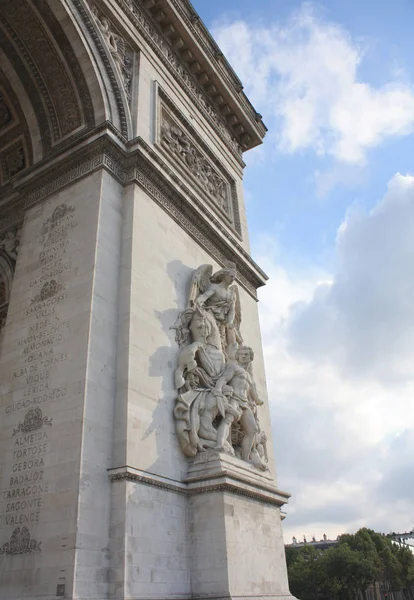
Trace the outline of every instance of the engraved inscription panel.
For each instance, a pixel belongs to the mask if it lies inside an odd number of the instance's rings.
[[[3,401],[2,412],[12,425],[3,436],[3,447],[7,453],[1,491],[2,498],[0,526],[0,554],[11,556],[42,551],[42,541],[39,529],[33,530],[41,521],[45,510],[44,500],[51,488],[51,480],[46,471],[51,451],[51,438],[55,421],[50,415],[54,406],[67,400],[68,388],[56,376],[56,369],[70,359],[69,336],[71,332],[71,321],[62,316],[62,310],[68,297],[69,276],[73,265],[69,251],[74,233],[79,225],[74,207],[62,202],[42,221],[36,241],[36,268],[31,271],[28,286],[21,309],[21,316],[25,326],[20,330],[22,334],[11,344],[14,359],[11,377],[11,393],[6,395],[7,403]]]

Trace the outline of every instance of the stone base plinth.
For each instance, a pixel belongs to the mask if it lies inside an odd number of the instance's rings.
[[[109,474],[113,484],[113,522],[116,526],[111,533],[111,548],[113,556],[124,557],[112,569],[112,597],[118,597],[122,589],[129,590],[135,598],[179,598],[191,600],[292,600],[288,587],[281,523],[280,508],[290,496],[277,488],[271,473],[258,471],[240,459],[212,451],[206,451],[189,462],[188,474],[184,482],[177,482],[129,467],[111,469]]]
[[[280,506],[286,503],[289,495],[278,489],[270,472],[260,472],[241,460],[224,454],[209,451],[200,454],[190,462],[186,482],[188,486],[189,504],[192,598],[197,599],[213,599],[260,598],[277,599],[292,598],[289,592],[281,527]]]

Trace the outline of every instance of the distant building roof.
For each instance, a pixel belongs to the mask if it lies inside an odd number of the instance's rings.
[[[309,542],[304,535],[303,541],[298,542],[296,537],[292,538],[292,544],[286,544],[285,547],[289,547],[298,548],[309,546],[314,547],[318,549],[326,549],[334,545],[338,544],[338,537],[336,540],[332,540],[328,539],[324,533],[323,539],[318,541],[313,537]]]

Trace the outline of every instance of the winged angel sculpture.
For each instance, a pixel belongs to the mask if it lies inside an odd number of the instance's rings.
[[[213,448],[242,458],[262,470],[267,470],[266,437],[260,426],[257,414],[257,406],[263,403],[257,394],[252,375],[253,350],[245,346],[240,332],[241,314],[238,286],[233,284],[237,276],[235,264],[229,263],[226,267],[214,273],[212,265],[204,264],[193,272],[187,308],[181,313],[173,327],[180,350],[177,368],[174,375],[175,386],[178,392],[174,413],[178,439],[182,450],[187,456],[194,457],[198,452]]]

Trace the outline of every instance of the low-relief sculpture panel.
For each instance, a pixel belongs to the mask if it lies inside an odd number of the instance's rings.
[[[193,272],[187,308],[180,313],[173,327],[180,350],[174,379],[177,396],[174,412],[178,440],[183,453],[190,457],[209,449],[215,449],[243,459],[258,469],[267,470],[266,436],[260,425],[258,407],[264,403],[258,395],[253,377],[252,365],[254,358],[253,350],[244,344],[241,332],[241,313],[238,287],[234,283],[237,275],[235,265],[230,262],[226,267],[214,273],[211,264],[202,265]]]
[[[179,159],[199,182],[208,193],[216,205],[227,214],[230,216],[230,194],[229,183],[210,165],[209,161],[205,158],[182,128],[172,120],[166,112],[162,110],[161,137],[161,142],[175,157]]]
[[[162,89],[158,87],[158,93],[160,98],[158,114],[158,139],[159,147],[165,152],[168,157],[181,167],[183,174],[187,175],[190,183],[196,184],[198,190],[224,222],[240,235],[241,229],[237,195],[235,184],[231,177],[205,142],[175,106]]]
[[[0,235],[0,335],[3,326],[6,320],[7,312],[12,281],[20,242],[21,228],[15,227]]]

